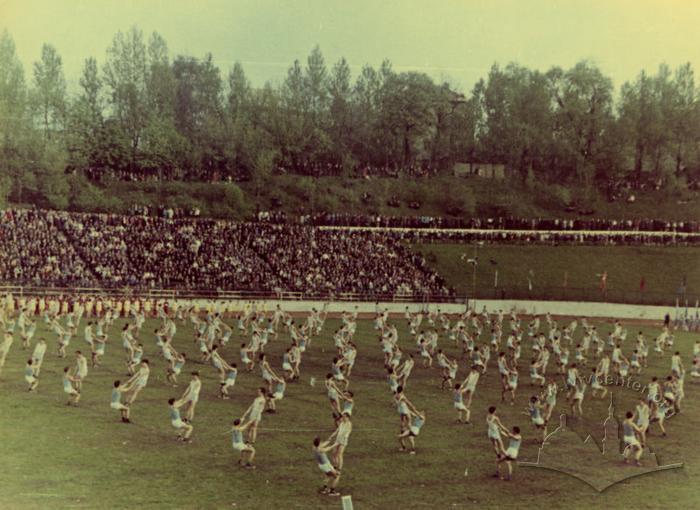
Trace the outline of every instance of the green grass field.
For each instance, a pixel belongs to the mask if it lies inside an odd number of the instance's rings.
[[[700,295],[700,250],[692,247],[594,246],[485,245],[477,250],[478,260],[476,275],[477,298],[494,298],[510,298],[553,299],[657,303],[673,305],[682,281],[686,276],[686,294],[692,307]],[[457,292],[471,294],[473,279],[473,267],[460,257],[465,253],[471,258],[474,254],[474,247],[461,244],[422,244],[414,246]],[[608,272],[606,296],[602,295],[599,286],[599,273]],[[528,273],[533,270],[533,291],[528,290]],[[645,279],[645,291],[640,293],[640,280]],[[498,273],[498,288],[494,288],[496,269]]]
[[[340,509],[341,501],[316,494],[322,478],[309,449],[314,435],[328,436],[334,427],[322,384],[309,385],[310,376],[320,380],[328,370],[333,354],[331,336],[339,321],[330,319],[303,358],[301,383],[290,384],[276,415],[264,415],[256,447],[258,470],[248,471],[237,467],[227,424],[247,408],[261,379],[258,372],[242,373],[229,401],[218,400],[215,369],[189,361],[184,374],[197,367],[204,376],[192,444],[178,443],[168,417],[167,398],[180,395],[190,377],[182,374],[177,389],[165,384],[164,367],[151,334],[156,322],[149,319],[140,337],[152,366],[150,382],[132,407],[132,425],[122,424],[108,405],[112,380],[125,378],[123,355],[117,333],[121,320],[112,328],[103,367],[91,370],[83,386],[83,397],[78,408],[66,407],[60,374],[67,361],[55,357],[55,336],[46,334],[49,345],[37,393],[27,393],[22,373],[27,354],[16,339],[0,379],[0,505],[1,509],[91,508],[266,509],[275,508]],[[398,418],[383,373],[381,353],[370,321],[361,321],[355,338],[360,350],[350,388],[355,394],[354,428],[346,455],[340,491],[351,495],[356,508],[463,508],[472,507],[589,508],[696,508],[700,473],[700,451],[695,447],[700,417],[697,385],[686,383],[686,404],[682,414],[667,421],[668,438],[651,437],[650,446],[665,463],[683,461],[684,468],[631,478],[600,493],[564,473],[517,466],[512,483],[493,479],[493,453],[486,436],[485,417],[488,405],[499,404],[500,394],[494,358],[479,384],[472,408],[472,425],[457,425],[449,391],[440,390],[438,370],[415,367],[407,388],[407,396],[427,414],[427,422],[417,441],[418,455],[412,456],[397,451]],[[523,428],[522,459],[532,459],[537,452],[536,435],[524,411],[530,389],[525,367],[531,351],[527,340],[521,362],[521,386],[515,406],[498,406],[504,424]],[[599,456],[577,440],[548,452],[563,462],[598,470]],[[589,399],[588,392],[583,408],[587,416],[572,426],[581,434],[590,431],[597,437],[609,402]],[[645,384],[652,375],[665,376],[670,369],[670,359],[650,352],[650,366],[638,378]],[[180,324],[174,345],[195,358],[190,324]],[[696,334],[677,333],[676,342],[688,366]],[[631,389],[615,388],[620,413],[632,405],[638,394]],[[276,368],[289,338],[285,333],[268,347]],[[401,344],[407,352],[413,345],[403,320],[397,320]],[[627,475],[637,469],[616,464],[602,468]],[[238,360],[238,341],[226,346],[226,357]],[[69,352],[86,347],[81,335],[73,339]],[[440,344],[454,357],[458,350],[443,336]],[[644,326],[648,338],[658,333],[658,326]],[[564,412],[564,397],[560,396],[559,409]],[[630,324],[630,339],[638,328]],[[459,376],[467,371],[462,361]],[[599,323],[605,333],[610,325]],[[42,326],[36,337],[46,333]]]

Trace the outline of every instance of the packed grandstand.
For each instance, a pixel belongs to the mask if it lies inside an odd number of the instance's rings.
[[[207,219],[169,219],[151,217],[72,213],[40,210],[6,210],[0,225],[0,279],[5,283],[46,285],[62,287],[113,287],[174,288],[272,291],[281,290],[331,295],[337,293],[420,295],[448,295],[450,291],[439,276],[427,267],[424,260],[390,234],[378,232],[354,232],[350,235],[313,228],[223,221]]]

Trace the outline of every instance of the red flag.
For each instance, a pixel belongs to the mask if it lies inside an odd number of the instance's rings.
[[[643,276],[640,281],[639,288],[640,286],[640,292],[644,292],[645,288],[645,279]]]
[[[600,290],[605,293],[607,286],[607,271],[604,271],[600,276]]]

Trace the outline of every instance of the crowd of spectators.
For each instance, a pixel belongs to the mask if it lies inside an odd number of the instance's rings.
[[[250,290],[263,289],[276,279],[250,247],[250,231],[244,225],[225,221],[173,219],[143,216],[128,216],[101,214],[53,213],[82,257],[92,269],[102,286],[131,286],[157,288],[193,288],[231,290]]]
[[[402,177],[421,178],[434,176],[438,173],[436,168],[419,164],[411,164],[402,166],[396,165],[358,165],[353,168],[349,174],[350,177],[369,179],[374,178],[398,178]],[[279,166],[274,170],[278,174],[286,174],[291,173],[317,177],[338,176],[343,175],[345,168],[341,163],[316,163],[304,162],[294,168]]]
[[[58,286],[92,286],[95,282],[93,275],[83,260],[77,254],[72,244],[68,242],[60,228],[54,222],[54,216],[43,211],[31,210],[9,210],[0,212],[0,280],[4,282],[20,282],[24,284]]]
[[[481,231],[444,228],[385,229],[346,225],[345,216],[335,226],[336,216],[293,223],[274,223],[275,216],[257,218],[265,221],[239,222],[178,216],[162,209],[157,215],[138,214],[134,215],[95,214],[37,210],[8,210],[0,213],[0,279],[2,283],[70,287],[129,287],[134,288],[282,292],[296,292],[311,296],[337,296],[349,293],[376,296],[449,296],[451,292],[443,279],[408,244],[441,242],[462,243],[628,245],[700,245],[700,234],[684,223],[654,232],[641,229],[647,224],[636,224],[638,230],[600,232],[606,224],[584,223],[597,232],[570,231],[566,229],[585,226],[580,223],[556,220],[492,220],[473,224]]]
[[[132,182],[147,182],[170,181],[232,182],[245,180],[249,178],[248,172],[242,168],[225,173],[212,169],[180,169],[163,167],[161,168],[140,168],[136,170],[109,168],[89,169],[85,170],[85,175],[91,180],[95,181],[114,180]],[[437,175],[437,169],[428,166],[417,164],[405,165],[407,166],[387,165],[358,165],[349,172],[350,177],[367,179],[376,178],[397,178],[401,177],[420,178],[429,177]],[[344,174],[345,168],[342,164],[331,162],[302,162],[295,167],[282,165],[276,166],[273,171],[276,175],[291,174],[318,177],[340,176]]]
[[[315,229],[301,226],[256,225],[257,234],[253,246],[271,267],[273,272],[283,277],[289,290],[336,295],[343,293],[359,293],[389,295],[435,294],[448,296],[449,290],[443,280],[426,265],[425,261],[400,242],[399,238],[391,233],[377,232],[353,232]]]
[[[656,219],[612,219],[590,218],[565,219],[561,218],[527,218],[507,217],[485,218],[456,218],[425,216],[395,216],[328,213],[309,214],[293,217],[280,213],[266,211],[257,214],[257,220],[275,223],[298,223],[317,226],[352,226],[406,228],[469,229],[510,230],[607,231],[670,232],[689,233],[700,233],[700,221],[671,221]]]
[[[208,170],[203,168],[188,170],[162,167],[164,168],[140,168],[136,170],[108,168],[90,169],[85,170],[85,174],[88,179],[99,182],[113,180],[131,182],[187,181],[204,182],[231,182],[241,180],[244,175],[242,172],[231,174],[224,174],[216,170]]]
[[[439,276],[428,267],[422,257],[415,254],[392,233],[346,232],[324,231],[313,227],[272,225],[258,222],[239,223],[221,220],[131,215],[94,214],[36,210],[5,211],[0,224],[0,279],[5,283],[36,285],[159,288],[283,292],[297,292],[322,296],[356,293],[368,295],[449,295],[450,291]]]
[[[406,242],[419,243],[456,243],[469,244],[474,243],[497,244],[511,244],[566,245],[621,246],[700,246],[700,234],[683,234],[672,232],[644,232],[622,233],[615,232],[605,233],[560,231],[556,232],[534,231],[487,231],[475,232],[455,230],[448,230],[409,229],[393,231],[395,236]]]
[[[154,216],[168,219],[179,218],[196,218],[201,216],[201,212],[198,207],[184,208],[176,208],[161,206],[150,206],[135,204],[130,207],[130,212],[132,215],[147,216]]]

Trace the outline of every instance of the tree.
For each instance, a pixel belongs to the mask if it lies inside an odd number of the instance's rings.
[[[669,116],[669,137],[675,163],[675,176],[679,176],[691,165],[698,163],[698,143],[700,139],[700,104],[697,100],[697,95],[694,83],[694,72],[690,63],[686,63],[677,69],[674,76],[674,85],[673,108]]]
[[[678,68],[673,76],[668,66],[662,65],[655,76],[650,76],[642,71],[634,82],[624,84],[621,89],[618,116],[623,142],[632,152],[634,174],[637,181],[641,181],[646,168],[658,179],[674,178],[682,173],[686,166],[688,158],[695,159],[699,122],[693,72],[692,68],[687,64]]]
[[[310,96],[306,92],[306,85],[304,75],[299,61],[295,60],[293,64],[288,70],[287,77],[280,90],[281,104],[284,114],[280,120],[283,122],[283,130],[279,138],[280,144],[281,156],[286,165],[296,170],[300,170],[306,166],[308,156],[305,151],[311,137],[309,121],[310,117],[309,112],[310,108],[308,100]]]
[[[157,117],[161,120],[166,119],[172,120],[174,116],[174,106],[176,95],[176,81],[169,60],[167,43],[160,34],[154,31],[149,40],[147,54],[148,63],[146,81],[146,90],[148,109],[151,117]]]
[[[112,115],[125,135],[129,145],[129,153],[128,168],[132,171],[138,171],[138,163],[139,151],[142,135],[148,120],[147,65],[146,48],[141,30],[133,26],[127,33],[118,32],[113,39],[112,44],[107,51],[107,60],[104,67],[104,77],[105,83],[109,88],[109,103]]]
[[[244,70],[240,62],[235,62],[233,67],[228,76],[228,83],[229,87],[228,102],[229,114],[234,122],[240,118],[243,118],[248,112],[250,106],[251,94],[251,87]]]
[[[391,142],[387,147],[389,158],[400,162],[402,166],[406,167],[414,163],[417,149],[423,144],[422,136],[426,134],[433,120],[433,94],[434,86],[432,81],[425,73],[408,72],[388,75],[382,88],[380,112],[381,124],[390,136]]]
[[[161,35],[154,31],[149,40],[147,54],[148,62],[146,84],[146,98],[148,106],[147,120],[143,130],[143,145],[140,157],[140,166],[145,171],[153,175],[167,175],[174,176],[184,157],[182,150],[188,144],[177,131],[175,124],[175,112],[176,82],[172,66],[170,65],[167,44]]]
[[[6,201],[12,190],[16,193],[17,201],[22,201],[23,192],[24,188],[32,188],[34,184],[34,175],[26,169],[31,157],[29,150],[31,143],[29,136],[31,132],[31,124],[27,107],[27,93],[23,68],[16,54],[14,42],[9,33],[5,29],[0,36],[0,174],[4,185],[0,194],[0,201]]]
[[[228,150],[234,171],[243,172],[250,175],[254,172],[255,148],[256,142],[254,138],[258,136],[265,137],[264,133],[256,131],[253,126],[253,102],[251,87],[241,64],[236,61],[228,76],[228,86],[229,90],[227,106],[228,126]]]
[[[322,116],[326,113],[328,105],[327,71],[324,58],[318,45],[315,46],[307,59],[307,64],[304,77],[304,92],[306,96],[306,102],[316,128],[322,120]]]
[[[587,190],[592,184],[599,158],[602,156],[603,138],[613,119],[612,112],[612,83],[609,78],[605,77],[598,68],[586,61],[582,61],[566,72],[556,67],[547,73],[547,79],[554,103],[553,152],[553,166],[561,168],[560,175],[563,179],[574,179],[586,185]]]
[[[45,139],[49,139],[53,133],[63,126],[66,110],[66,84],[63,72],[61,59],[53,45],[43,44],[40,61],[34,63],[34,79],[33,102],[38,116],[43,126]]]
[[[209,178],[228,171],[229,160],[226,155],[226,133],[224,109],[222,103],[222,82],[219,68],[214,64],[212,54],[207,54],[202,60],[180,56],[173,62],[173,70],[176,82],[175,124],[179,133],[188,140],[190,156],[185,164],[191,175]]]
[[[91,57],[85,60],[82,73],[79,81],[80,91],[72,102],[69,111],[66,141],[68,153],[67,168],[83,172],[100,171],[104,170],[103,162],[105,159],[101,153],[104,143],[104,104],[102,82],[99,76],[97,60]]]
[[[633,83],[626,82],[621,88],[619,109],[619,122],[624,134],[624,140],[633,147],[634,171],[637,182],[641,181],[645,158],[648,154],[655,151],[656,141],[652,131],[657,130],[660,122],[660,112],[653,93],[653,81],[643,70]]]
[[[378,73],[370,65],[365,65],[356,80],[351,96],[352,124],[357,128],[351,133],[352,145],[352,150],[358,160],[366,164],[370,163],[378,164],[379,160],[377,148],[379,144],[378,128],[379,118],[379,91],[380,85]]]
[[[330,100],[330,124],[329,128],[333,154],[336,162],[344,162],[351,158],[350,147],[353,127],[352,123],[351,98],[352,92],[350,67],[345,59],[341,58],[334,66],[328,81]]]

